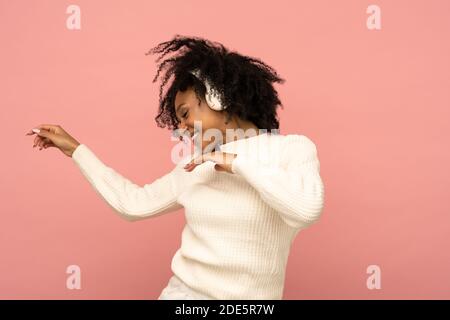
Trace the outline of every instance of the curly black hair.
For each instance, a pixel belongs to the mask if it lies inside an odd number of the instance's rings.
[[[174,104],[177,91],[183,92],[188,88],[193,87],[198,99],[204,101],[206,89],[203,83],[189,72],[199,68],[201,76],[206,78],[222,97],[222,101],[227,107],[227,121],[235,114],[241,119],[253,122],[260,129],[279,129],[279,121],[276,110],[278,105],[283,106],[272,83],[285,83],[284,79],[280,78],[273,68],[256,58],[241,55],[224,47],[222,44],[197,37],[188,37],[177,34],[172,40],[160,43],[145,54],[162,53],[155,62],[159,62],[169,52],[181,51],[172,57],[166,59],[158,65],[158,71],[152,82],[156,82],[162,69],[167,69],[160,87],[159,113],[155,118],[158,126],[163,128],[167,125],[170,130],[178,129],[179,122],[176,116]],[[163,97],[163,90],[165,85],[174,73],[175,79]]]

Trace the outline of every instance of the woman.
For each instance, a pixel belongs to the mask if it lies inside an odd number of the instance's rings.
[[[319,219],[324,205],[324,188],[319,172],[320,166],[315,145],[307,136],[294,134],[282,135],[278,133],[279,125],[275,108],[281,103],[272,83],[283,81],[272,68],[259,60],[230,51],[220,44],[199,38],[177,36],[170,41],[162,42],[148,53],[162,53],[157,62],[169,52],[178,53],[173,57],[165,59],[159,66],[154,83],[162,69],[167,69],[160,90],[159,113],[155,119],[160,127],[166,126],[183,137],[189,135],[196,144],[195,153],[182,158],[169,173],[142,187],[135,184],[104,164],[85,144],[81,144],[58,125],[40,125],[33,145],[42,148],[55,147],[71,158],[98,193],[122,218],[132,221],[158,216],[185,207],[186,224],[183,230],[181,247],[174,255],[171,266],[173,275],[158,299],[282,299],[285,272],[290,246],[298,231],[307,227]],[[163,88],[173,74],[175,78],[163,97]]]

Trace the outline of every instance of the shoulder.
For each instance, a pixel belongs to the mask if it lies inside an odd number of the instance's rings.
[[[318,157],[316,145],[313,140],[305,135],[299,134],[287,134],[289,135],[284,135],[282,143],[282,150],[283,158],[293,161],[297,160],[300,161],[317,160]]]
[[[285,135],[280,135],[280,143],[282,146],[283,150],[288,152],[290,151],[295,152],[301,150],[305,151],[306,150],[310,151],[317,152],[317,148],[315,143],[314,143],[312,139],[311,139],[305,135],[299,134],[289,134]]]

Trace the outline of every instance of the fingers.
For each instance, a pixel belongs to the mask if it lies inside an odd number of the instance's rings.
[[[26,135],[40,134],[39,133],[32,130],[36,129],[45,130],[46,132],[55,133],[60,133],[64,130],[58,125],[48,124],[41,124],[37,126],[27,132]]]
[[[203,154],[194,158],[188,163],[184,166],[185,171],[187,171],[189,172],[195,169],[195,167],[201,164],[209,159],[208,156],[208,154]]]
[[[58,134],[57,133],[47,129],[43,128],[44,129],[40,129],[40,131],[36,134],[39,136],[44,138],[48,138],[49,140],[53,140],[57,138]]]
[[[34,140],[33,148],[37,146],[37,148],[38,146],[40,151],[42,148],[53,147],[55,146],[53,142],[50,140],[49,139],[38,136],[36,136]]]
[[[46,144],[47,143],[45,139],[41,139],[41,140],[38,145],[40,149],[42,149],[45,143]]]
[[[36,126],[32,129],[27,132],[26,135],[32,135],[38,132],[36,132],[32,130],[39,129],[43,129],[52,132],[58,132],[59,130],[59,126],[57,125],[46,124],[43,124]]]
[[[36,146],[41,139],[41,137],[36,135],[34,139],[33,146],[33,148]]]
[[[46,149],[50,147],[56,147],[55,143],[54,145],[53,142],[50,141],[48,142],[45,141],[43,144],[42,148],[40,150],[43,148]]]
[[[41,129],[32,128],[34,129],[32,129],[28,132],[25,134],[28,135],[37,134],[40,130]]]
[[[37,146],[40,147],[41,147],[41,146],[44,141],[42,137],[38,136],[36,136],[34,140],[33,148]]]
[[[39,150],[45,149],[49,147],[57,147],[50,141],[51,142],[45,141],[41,141],[40,143],[39,141],[38,147],[39,145]]]
[[[49,130],[51,131],[53,130],[54,132],[58,130],[59,126],[60,125],[48,124],[41,124],[38,126],[34,128]]]
[[[56,146],[51,139],[52,136],[58,131],[59,127],[58,125],[45,124],[41,124],[41,125],[35,127],[27,132],[26,135],[32,135],[36,133],[33,144],[33,148],[37,146],[40,150],[45,149],[49,147],[56,147]],[[37,129],[41,130],[38,132],[34,131],[32,131]]]
[[[199,156],[193,159],[184,166],[185,171],[189,172],[194,170],[196,166],[197,166],[207,161],[211,161],[215,163],[214,168],[219,171],[227,171],[232,173],[231,168],[232,161],[236,158],[236,154],[225,153],[221,152],[209,152],[211,153],[206,153]]]

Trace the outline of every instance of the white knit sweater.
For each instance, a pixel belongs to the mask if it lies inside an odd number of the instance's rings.
[[[182,243],[172,259],[171,267],[174,274],[194,290],[213,299],[281,299],[283,294],[286,264],[292,242],[298,232],[318,220],[324,207],[324,186],[319,173],[320,167],[315,144],[306,136],[293,134],[287,135],[265,133],[220,145],[220,151],[238,154],[232,165],[233,174],[223,171],[215,171],[213,162],[208,161],[198,166],[191,172],[187,172],[182,168],[193,156],[185,157],[167,174],[143,186],[136,185],[105,164],[84,144],[80,144],[71,157],[100,196],[121,216],[130,221],[154,217],[185,207],[186,224],[182,232]]]

